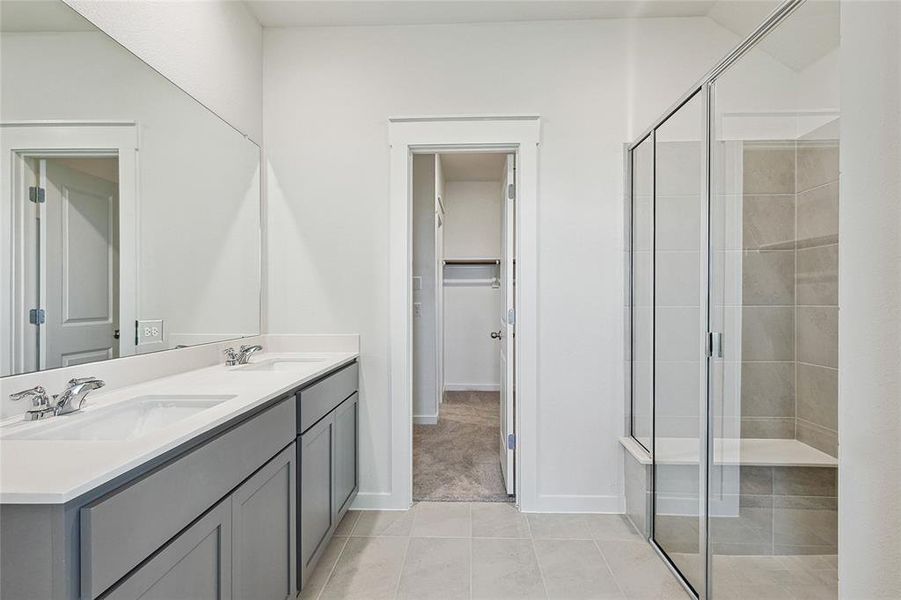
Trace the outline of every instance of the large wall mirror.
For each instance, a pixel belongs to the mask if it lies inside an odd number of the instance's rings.
[[[260,154],[258,146],[59,0],[5,0],[0,3],[0,230],[0,376],[24,373],[257,334],[260,330]]]

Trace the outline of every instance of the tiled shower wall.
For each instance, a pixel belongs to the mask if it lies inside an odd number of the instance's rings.
[[[795,298],[794,287],[795,271],[794,240],[796,236],[795,223],[795,146],[793,142],[745,143],[743,148],[742,183],[742,229],[743,251],[741,267],[742,340],[741,393],[741,436],[747,438],[793,438],[795,425]]]
[[[837,457],[838,280],[838,204],[839,200],[838,141],[799,142],[797,148],[797,178],[796,222],[797,234],[796,265],[796,439]]]
[[[741,432],[745,438],[796,438],[836,457],[837,453],[837,367],[838,141],[774,141],[744,143],[742,163],[742,321]]]

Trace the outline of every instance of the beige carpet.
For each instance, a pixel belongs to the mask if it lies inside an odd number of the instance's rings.
[[[433,425],[414,425],[413,496],[415,501],[473,501],[506,502],[514,499],[506,494],[499,463],[499,394],[495,392],[447,392],[440,408],[439,424]]]

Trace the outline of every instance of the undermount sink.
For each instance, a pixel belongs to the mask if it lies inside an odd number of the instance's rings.
[[[303,368],[311,363],[322,362],[329,359],[319,356],[310,356],[308,357],[274,358],[264,360],[254,363],[250,363],[239,368],[238,371],[291,371]]]
[[[5,434],[0,433],[0,438],[12,440],[49,440],[118,441],[135,439],[171,425],[236,397],[232,395],[144,395],[127,400],[108,407],[100,407],[95,410],[81,411],[49,419],[24,428],[17,427]]]

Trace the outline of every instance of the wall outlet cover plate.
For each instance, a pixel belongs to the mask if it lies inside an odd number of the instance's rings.
[[[136,323],[137,326],[136,345],[158,344],[163,342],[163,319],[156,319],[154,320],[138,320]]]

